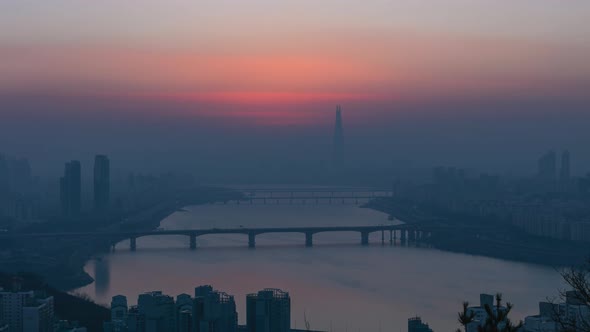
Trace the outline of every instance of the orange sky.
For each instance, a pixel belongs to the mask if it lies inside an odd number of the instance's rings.
[[[380,0],[364,5],[351,1],[341,1],[330,6],[330,0],[320,6],[311,1],[287,2],[281,5],[264,0],[252,1],[249,6],[229,6],[223,1],[194,4],[175,0],[167,7],[150,0],[140,12],[136,6],[109,0],[62,12],[57,4],[33,6],[8,2],[0,7],[0,90],[0,95],[36,93],[79,96],[99,96],[231,104],[322,103],[343,103],[349,101],[386,102],[459,98],[532,98],[536,97],[579,98],[586,96],[590,81],[590,45],[583,36],[584,18],[579,12],[590,8],[587,2],[572,0],[570,11],[553,5],[547,0],[534,1],[524,0],[516,4],[500,4],[496,1],[484,0],[477,4],[463,0],[446,0],[426,6],[410,1],[391,2]],[[236,113],[227,106],[227,115]]]

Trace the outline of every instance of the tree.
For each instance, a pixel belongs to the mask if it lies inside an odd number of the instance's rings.
[[[499,292],[495,297],[496,301],[495,308],[487,304],[484,305],[484,310],[486,311],[487,317],[484,323],[478,326],[478,332],[517,332],[523,325],[522,321],[515,326],[508,316],[513,307],[512,303],[506,303],[506,307],[502,307],[502,296]],[[468,309],[468,302],[463,302],[463,311],[458,313],[459,318],[458,319],[459,323],[463,326],[466,332],[467,332],[467,325],[474,322],[475,314],[473,311]],[[461,329],[457,329],[457,332],[461,332]]]
[[[468,311],[469,302],[465,301],[463,303],[463,311],[458,313],[458,321],[463,327],[465,332],[467,332],[467,325],[473,321],[475,317],[475,313],[472,311]],[[461,329],[457,329],[456,332],[462,332]]]
[[[570,291],[564,290],[560,290],[559,298],[569,307],[567,312],[552,300],[549,302],[553,304],[553,319],[560,325],[562,332],[590,332],[590,313],[588,312],[590,304],[590,258],[585,263],[580,266],[563,269],[560,273],[566,284],[570,287]]]

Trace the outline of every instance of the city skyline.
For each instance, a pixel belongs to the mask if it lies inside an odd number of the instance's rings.
[[[281,165],[293,157],[310,164],[323,156],[333,137],[325,134],[333,125],[333,106],[341,104],[346,113],[348,164],[362,169],[365,163],[414,167],[450,164],[521,174],[534,157],[545,150],[568,148],[584,168],[590,168],[590,157],[583,142],[590,140],[586,125],[590,121],[588,93],[590,48],[585,37],[585,13],[590,10],[587,1],[575,0],[562,7],[549,0],[502,3],[491,1],[444,0],[436,3],[376,0],[366,4],[330,0],[319,7],[311,1],[277,3],[256,0],[247,5],[229,6],[219,2],[188,3],[178,0],[164,5],[152,0],[140,7],[111,0],[85,5],[63,1],[39,4],[8,0],[0,4],[0,75],[0,143],[0,151],[29,157],[36,165],[56,165],[66,159],[82,160],[83,149],[102,152],[118,159],[122,167],[180,168],[216,171],[229,162],[258,167],[255,159]],[[281,146],[291,146],[289,155],[282,154]]]
[[[139,1],[1,0],[0,13],[0,332],[396,332],[590,332],[590,77],[589,0],[476,0],[247,0],[143,0]]]

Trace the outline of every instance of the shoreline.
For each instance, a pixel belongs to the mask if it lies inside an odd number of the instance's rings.
[[[18,254],[25,251],[15,251],[14,256],[6,260],[7,268],[0,271],[8,274],[25,273],[31,273],[39,276],[48,284],[57,289],[71,293],[75,290],[93,283],[95,280],[84,270],[87,263],[111,250],[112,246],[125,238],[114,237],[106,239],[72,239],[56,241],[52,239],[29,244],[25,247],[28,255]],[[232,200],[243,196],[240,192],[225,188],[211,187],[171,188],[160,192],[157,198],[147,201],[127,214],[118,218],[111,218],[108,223],[101,225],[97,224],[93,227],[88,227],[87,231],[93,232],[108,231],[144,231],[156,229],[164,219],[185,206],[198,205]],[[51,225],[47,224],[42,226],[48,229]]]
[[[590,254],[590,246],[579,243],[566,243],[561,241],[536,237],[522,232],[514,234],[509,233],[505,234],[498,230],[497,237],[475,237],[460,231],[460,225],[455,225],[447,231],[436,234],[429,239],[422,240],[423,242],[441,251],[493,258],[512,262],[532,264],[556,269],[565,267],[574,266],[584,263]],[[383,212],[396,219],[396,210],[381,204],[382,200],[374,200],[361,207]],[[409,215],[402,219],[397,219],[409,224],[434,224],[434,221],[417,221]],[[487,230],[486,225],[482,222],[481,230]]]

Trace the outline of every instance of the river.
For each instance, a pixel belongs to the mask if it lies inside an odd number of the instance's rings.
[[[538,312],[538,302],[555,295],[562,285],[560,277],[553,268],[476,256],[445,252],[425,247],[392,245],[381,242],[381,234],[372,234],[369,247],[360,246],[360,235],[356,233],[315,234],[313,248],[304,248],[304,234],[272,234],[256,236],[256,249],[247,249],[248,238],[243,235],[211,235],[198,238],[198,250],[189,250],[187,236],[156,236],[137,239],[137,252],[129,252],[129,240],[118,243],[114,252],[88,262],[85,269],[97,281],[75,291],[86,294],[101,304],[109,304],[112,295],[125,294],[131,304],[136,303],[137,294],[158,289],[173,296],[183,293],[192,294],[194,287],[206,284],[235,296],[240,323],[245,323],[245,295],[266,288],[280,288],[290,293],[292,304],[292,327],[304,328],[304,313],[313,329],[329,331],[407,331],[407,318],[419,315],[437,332],[454,331],[456,327],[456,314],[464,300],[477,304],[481,293],[503,293],[506,300],[515,304],[512,317],[517,320]],[[376,211],[343,204],[270,205],[256,204],[227,205],[219,204],[188,207],[167,217],[160,225],[164,229],[306,226],[352,226],[388,224],[387,215]]]

